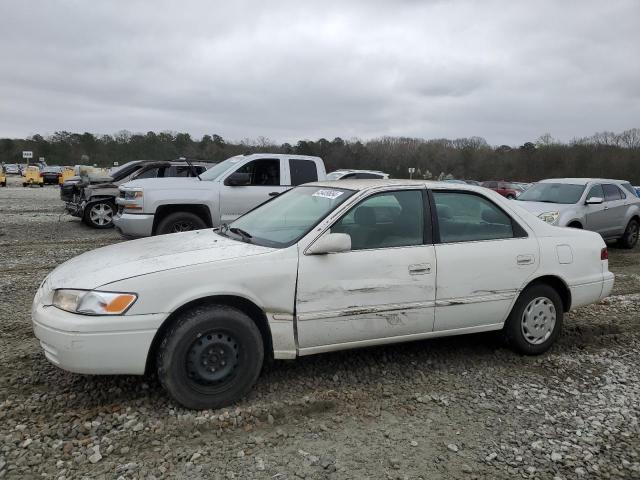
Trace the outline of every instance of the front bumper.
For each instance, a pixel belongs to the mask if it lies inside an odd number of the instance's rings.
[[[120,212],[113,218],[113,222],[116,229],[122,236],[135,238],[152,236],[154,214],[134,214]]]
[[[58,367],[71,372],[87,374],[144,374],[148,354],[155,334],[166,317],[164,314],[109,316],[85,316],[63,311],[53,306],[36,305],[31,312],[34,331],[48,360]]]

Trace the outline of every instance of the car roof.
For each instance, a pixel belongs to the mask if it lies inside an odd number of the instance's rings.
[[[541,180],[537,183],[559,183],[564,184],[585,185],[591,182],[607,182],[628,183],[628,181],[624,180],[611,179],[599,178],[554,178],[548,179]]]
[[[357,172],[376,173],[383,174],[385,173],[379,170],[358,169],[338,169],[330,173],[342,172],[347,173]]]
[[[467,190],[477,192],[486,192],[487,188],[473,185],[452,183],[437,181],[398,179],[345,179],[347,180],[325,181],[321,181],[304,184],[306,186],[313,186],[327,188],[341,188],[351,190],[361,191],[387,187],[389,186],[408,187],[424,187],[432,189],[463,190]]]

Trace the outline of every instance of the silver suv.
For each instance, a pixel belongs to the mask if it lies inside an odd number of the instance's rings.
[[[519,205],[550,224],[591,230],[599,233],[606,241],[617,241],[623,248],[632,248],[637,244],[640,227],[640,201],[630,183],[621,180],[586,178],[564,178],[543,180],[535,184],[517,198]]]

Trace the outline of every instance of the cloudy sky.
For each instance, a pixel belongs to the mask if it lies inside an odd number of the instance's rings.
[[[620,131],[640,125],[640,0],[574,1],[417,1],[229,1],[47,1],[1,0],[0,5],[0,137],[20,137],[59,130],[111,133],[124,129],[136,132],[168,130],[188,132],[195,136],[216,133],[230,139],[266,137],[278,142],[335,137],[417,136],[426,138],[484,136],[490,144],[520,144],[547,132],[562,141],[604,130]]]

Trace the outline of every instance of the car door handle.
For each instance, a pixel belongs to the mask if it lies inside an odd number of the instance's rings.
[[[279,195],[281,193],[279,192],[271,192],[268,194],[270,197],[274,197]]]
[[[518,255],[517,258],[517,265],[529,265],[534,263],[534,256],[532,255]]]
[[[411,264],[413,265],[409,265],[408,270],[411,275],[417,275],[430,274],[431,272],[431,264]]]

